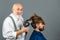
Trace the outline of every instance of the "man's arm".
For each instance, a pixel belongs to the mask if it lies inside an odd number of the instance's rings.
[[[27,32],[29,28],[28,27],[24,27],[23,29],[16,31],[16,36],[20,35],[25,32]]]
[[[9,39],[14,38],[16,38],[16,36],[20,35],[24,32],[27,32],[28,28],[24,28],[18,31],[13,31],[16,29],[12,26],[15,26],[11,24],[13,24],[10,18],[6,18],[4,21],[2,29],[2,33],[4,38],[11,38]]]
[[[8,38],[13,39],[11,38],[16,38],[16,32],[14,30],[13,24],[10,18],[8,16],[4,21],[3,23],[2,32],[4,38]]]

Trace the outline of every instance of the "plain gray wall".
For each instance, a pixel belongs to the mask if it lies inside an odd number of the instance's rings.
[[[23,16],[26,18],[28,18],[32,15],[33,15],[34,12],[38,13],[36,14],[42,17],[45,21],[46,22],[45,29],[43,32],[44,36],[49,40],[60,40],[60,0],[0,0],[0,40],[4,40],[2,36],[2,25],[4,18],[6,18],[11,12],[11,8],[14,3],[19,2],[23,4],[24,8]],[[30,39],[29,38],[29,35],[31,34],[28,35],[26,40]],[[31,29],[32,29],[32,28],[31,27]],[[31,31],[31,30],[30,29],[30,31]]]

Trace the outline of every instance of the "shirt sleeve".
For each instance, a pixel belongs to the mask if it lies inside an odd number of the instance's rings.
[[[11,38],[16,38],[16,32],[14,31],[14,27],[11,25],[13,25],[11,19],[10,18],[6,18],[3,23],[2,34],[4,38],[8,38],[13,39]]]

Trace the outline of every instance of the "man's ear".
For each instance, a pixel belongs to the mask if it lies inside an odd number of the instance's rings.
[[[13,12],[13,9],[10,10]]]
[[[36,24],[36,27],[39,28],[40,28],[39,24]]]
[[[36,24],[36,27],[40,26],[38,25],[40,24]]]

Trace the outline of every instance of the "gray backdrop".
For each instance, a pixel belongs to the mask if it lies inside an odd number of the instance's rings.
[[[2,36],[2,25],[4,18],[8,16],[11,12],[11,8],[14,3],[19,2],[23,4],[24,8],[23,16],[26,18],[28,18],[32,15],[33,15],[34,12],[38,13],[36,14],[42,17],[45,21],[46,22],[45,29],[43,32],[44,36],[49,40],[60,40],[60,0],[0,0],[0,40],[4,40]],[[28,40],[30,35],[31,35],[31,33],[30,32],[31,32],[33,31],[31,30],[32,28],[30,30],[29,34],[30,33],[29,35],[28,33],[27,39],[25,40]]]

